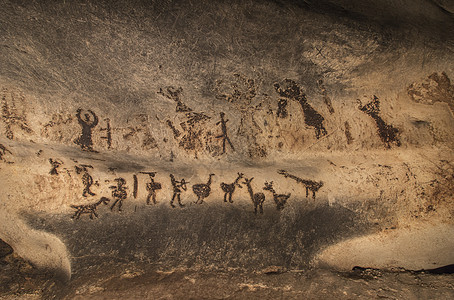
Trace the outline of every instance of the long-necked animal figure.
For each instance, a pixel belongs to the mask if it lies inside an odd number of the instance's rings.
[[[258,208],[260,209],[260,213],[263,214],[263,204],[265,200],[265,196],[264,193],[258,192],[260,193],[254,193],[252,188],[251,185],[251,181],[255,178],[253,177],[249,179],[248,178],[244,178],[245,180],[243,183],[247,186],[250,197],[254,205],[254,213],[257,214],[257,210]]]
[[[301,106],[304,113],[304,120],[307,126],[313,127],[315,131],[316,138],[319,139],[323,136],[327,136],[327,131],[324,126],[324,117],[313,108],[308,102],[306,95],[296,83],[296,82],[290,79],[285,79],[282,83],[278,83],[274,84],[275,90],[280,96],[299,102]]]
[[[76,220],[80,218],[81,214],[90,214],[90,219],[94,219],[93,218],[94,215],[98,219],[98,215],[96,211],[98,206],[101,204],[105,204],[106,206],[109,202],[111,200],[105,197],[101,197],[101,198],[98,202],[86,205],[71,205],[72,208],[76,209],[76,210],[75,214],[70,218],[76,219]]]
[[[283,170],[279,170],[278,173],[282,175],[286,178],[290,178],[304,185],[306,189],[306,198],[308,197],[309,189],[312,193],[312,194],[314,200],[316,196],[315,193],[322,187],[324,183],[322,181],[318,182],[310,180],[304,179],[302,179],[294,175],[288,173],[287,171]]]
[[[192,186],[193,191],[196,195],[198,198],[196,202],[195,200],[196,205],[197,203],[201,204],[203,203],[203,199],[208,197],[210,195],[211,189],[210,184],[211,186],[211,178],[216,174],[209,174],[209,178],[206,184],[196,184]]]
[[[359,109],[370,116],[375,121],[379,136],[384,143],[386,148],[391,148],[391,145],[394,144],[399,147],[401,143],[398,137],[399,133],[399,130],[391,125],[386,123],[380,116],[380,102],[378,98],[374,94],[374,99],[370,103],[363,105],[358,98],[359,105]]]
[[[243,178],[243,175],[245,175],[241,173],[237,173],[238,175],[238,176],[233,183],[229,184],[227,184],[223,182],[220,185],[224,193],[224,202],[227,202],[227,196],[228,194],[228,199],[230,203],[233,203],[232,197],[235,190],[238,185],[239,189],[243,187],[238,183],[241,178]]]
[[[288,194],[277,194],[273,187],[273,181],[269,182],[265,182],[265,187],[262,189],[269,191],[273,194],[273,198],[276,204],[277,211],[278,210],[282,210],[284,207],[287,201],[291,195],[290,193]]]

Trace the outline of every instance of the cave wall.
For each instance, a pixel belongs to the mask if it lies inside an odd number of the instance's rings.
[[[452,145],[454,93],[453,76],[453,18],[449,6],[442,1],[381,1],[353,6],[346,1],[115,1],[90,1],[52,2],[2,1],[0,35],[2,39],[0,74],[1,100],[0,145],[1,216],[0,237],[21,254],[39,266],[62,269],[65,274],[81,271],[90,264],[128,259],[169,266],[255,269],[275,264],[294,269],[308,267],[321,250],[342,241],[370,234],[386,234],[418,224],[448,227],[439,234],[452,234],[453,190]],[[223,183],[232,184],[241,172],[232,202],[224,200]],[[438,259],[426,254],[417,267],[446,263],[453,257]],[[376,266],[405,266],[405,258],[387,259]],[[253,193],[265,195],[250,196],[245,179],[249,179]],[[175,197],[175,189],[181,189],[181,207]],[[269,191],[270,182],[280,198]],[[156,204],[150,192],[155,187]]]

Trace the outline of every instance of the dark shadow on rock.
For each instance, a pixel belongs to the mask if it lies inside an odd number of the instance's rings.
[[[259,270],[270,265],[281,266],[287,269],[296,269],[307,268],[311,259],[321,247],[366,231],[368,226],[361,225],[360,217],[353,212],[340,206],[320,206],[308,211],[303,207],[290,207],[282,212],[267,209],[263,215],[257,216],[245,206],[226,206],[209,204],[200,206],[193,205],[184,209],[173,209],[165,205],[144,208],[135,212],[115,214],[106,211],[97,219],[82,218],[74,221],[68,215],[41,215],[37,217],[28,217],[32,226],[39,229],[45,229],[63,238],[71,254],[74,276],[83,275],[90,266],[138,261],[168,268],[181,267],[197,269],[208,267],[219,269],[238,268],[246,270]]]

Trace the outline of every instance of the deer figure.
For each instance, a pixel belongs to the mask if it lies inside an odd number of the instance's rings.
[[[323,185],[324,184],[322,181],[318,182],[310,180],[304,179],[302,179],[294,175],[288,173],[287,171],[283,170],[279,170],[278,173],[282,175],[286,178],[290,178],[304,185],[306,189],[306,198],[308,197],[309,191],[309,189],[312,193],[312,197],[314,200],[316,196],[315,194]]]
[[[251,186],[251,181],[255,178],[253,177],[249,179],[248,178],[244,178],[245,180],[243,183],[247,186],[250,197],[254,205],[254,213],[257,214],[257,208],[261,209],[260,210],[260,213],[263,214],[263,202],[265,201],[265,197],[264,193],[258,192],[260,193],[254,193]]]
[[[209,174],[209,178],[206,184],[196,184],[192,186],[193,191],[196,195],[198,197],[197,201],[194,202],[200,204],[204,203],[203,202],[203,199],[209,196],[211,191],[211,186],[210,188],[211,182],[211,178],[216,174]]]
[[[227,194],[230,203],[233,203],[232,196],[237,186],[240,188],[242,188],[242,186],[238,183],[241,178],[243,178],[243,175],[245,175],[241,173],[238,173],[237,172],[238,176],[233,183],[229,184],[227,184],[223,182],[220,185],[224,193],[224,202],[227,202]]]
[[[101,204],[105,204],[106,206],[109,202],[111,200],[105,197],[101,197],[101,198],[98,202],[86,205],[71,205],[72,208],[76,209],[76,210],[75,214],[70,218],[76,219],[76,220],[80,218],[81,214],[90,214],[90,219],[94,219],[93,218],[94,215],[98,219],[98,215],[96,211],[98,206]]]
[[[288,194],[277,194],[273,187],[273,181],[269,182],[265,182],[265,187],[262,189],[265,190],[269,191],[273,194],[273,198],[276,204],[277,211],[278,210],[282,210],[284,207],[287,201],[291,195],[290,193]]]

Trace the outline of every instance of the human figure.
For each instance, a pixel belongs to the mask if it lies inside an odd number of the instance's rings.
[[[106,123],[106,128],[102,128],[99,130],[104,131],[106,131],[106,136],[102,136],[101,139],[105,139],[107,141],[108,149],[111,149],[112,147],[112,129],[110,123],[110,119],[108,118],[105,119]]]
[[[126,182],[124,178],[117,178],[114,180],[118,183],[117,184],[116,186],[110,186],[111,190],[112,188],[112,196],[115,200],[110,209],[113,210],[113,209],[118,202],[118,211],[122,211],[122,207],[123,201],[127,198],[127,194],[126,190],[129,189],[125,186]]]
[[[82,127],[82,132],[80,137],[75,140],[75,143],[81,146],[82,151],[89,151],[94,152],[93,148],[92,135],[92,131],[94,127],[98,124],[98,118],[94,112],[90,110],[88,110],[89,113],[85,113],[83,119],[81,116],[82,109],[78,108],[76,116],[79,123]],[[90,114],[93,116],[91,118]]]
[[[150,178],[150,183],[149,181],[146,185],[146,189],[148,192],[147,199],[146,201],[147,205],[150,205],[150,199],[152,200],[155,205],[157,203],[156,198],[156,190],[158,190],[162,188],[160,183],[154,181],[154,178],[156,174],[156,172],[142,172],[140,173],[148,174]]]
[[[221,125],[222,134],[218,136],[215,137],[218,138],[222,138],[223,144],[223,155],[226,151],[226,141],[228,142],[233,151],[235,151],[234,147],[227,134],[227,128],[226,123],[230,120],[225,120],[224,118],[225,114],[226,113],[222,112],[220,114],[221,120],[215,124],[217,125]]]
[[[7,95],[6,97],[7,90],[3,88],[3,95],[0,101],[1,106],[1,110],[0,119],[4,122],[5,128],[5,134],[7,138],[11,140],[14,138],[13,127],[16,126],[20,128],[30,134],[34,132],[27,123],[24,113],[18,113],[15,104],[15,99],[14,101],[15,96],[11,92],[11,99],[12,105],[9,105],[7,99]],[[20,100],[24,101],[23,95],[20,95]]]
[[[87,197],[87,193],[88,194],[92,196],[96,195],[95,193],[91,192],[90,187],[91,187],[93,183],[93,179],[91,175],[88,172],[87,168],[93,168],[92,166],[86,165],[82,165],[79,167],[80,166],[76,166],[76,170],[77,174],[79,174],[83,172],[82,178],[82,182],[84,186],[83,194],[82,195],[83,197]]]
[[[177,198],[179,206],[182,207],[186,206],[185,205],[181,203],[181,199],[180,195],[183,189],[183,191],[186,191],[187,190],[187,186],[186,184],[190,182],[185,182],[184,177],[181,181],[177,181],[174,176],[173,174],[170,174],[171,181],[173,188],[173,194],[172,198],[170,202],[171,207],[175,208],[174,202],[175,198]]]

